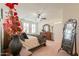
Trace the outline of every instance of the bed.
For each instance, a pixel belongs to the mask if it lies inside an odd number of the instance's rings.
[[[24,47],[28,50],[30,50],[37,47],[41,45],[46,45],[46,38],[41,35],[27,35],[28,39],[23,40],[25,41],[21,40],[20,40],[23,46]]]

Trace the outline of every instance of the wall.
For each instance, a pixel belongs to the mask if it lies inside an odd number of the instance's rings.
[[[41,3],[37,4],[19,4],[18,8],[17,6],[17,11],[19,15],[21,18],[25,18],[27,20],[36,21],[35,16],[33,14],[37,12],[39,10],[43,11],[42,12],[42,13],[46,13],[46,18],[48,19],[41,21],[38,22],[38,30],[37,34],[39,34],[41,32],[42,26],[42,25],[46,24],[50,24],[51,27],[54,26],[54,29],[53,27],[54,31],[53,29],[54,35],[54,39],[57,40],[55,39],[59,40],[62,39],[62,35],[63,23],[56,24],[56,23],[61,22],[63,22],[63,15],[62,17],[63,13],[63,9],[61,8],[62,4],[50,4],[52,3],[48,4],[50,3],[46,4],[42,4]],[[23,10],[23,11],[22,12],[22,10]],[[54,24],[55,24],[56,25],[54,25]]]
[[[4,4],[0,3],[0,10],[1,10],[1,8],[3,8],[3,17],[4,19],[2,19],[2,21],[0,21],[0,53],[1,53],[1,46],[2,44],[1,43],[3,42],[3,38],[5,37],[3,35],[4,35],[3,26],[2,26],[3,25],[3,22],[7,14],[6,14],[6,11],[8,11],[8,8],[6,8],[6,6]],[[0,17],[1,17],[1,14],[0,14]],[[0,11],[1,12],[1,11]],[[0,19],[1,20],[1,19]],[[1,54],[0,55],[1,55]]]
[[[23,24],[25,23],[29,23],[29,30],[30,28],[29,32],[30,33],[28,33],[25,31],[27,34],[33,34],[37,34],[38,30],[38,23],[31,21],[26,20],[24,19],[20,19],[20,21],[23,28]],[[31,27],[32,24],[35,24],[36,26],[35,30],[37,31],[35,33],[31,33],[32,28]],[[26,27],[26,29],[27,29],[27,28]]]

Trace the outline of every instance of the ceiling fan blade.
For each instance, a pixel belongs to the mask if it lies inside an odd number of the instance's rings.
[[[41,18],[40,21],[46,20],[46,18]]]
[[[46,18],[42,18],[40,19],[46,20]]]

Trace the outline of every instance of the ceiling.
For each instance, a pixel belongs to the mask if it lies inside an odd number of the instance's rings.
[[[35,13],[39,10],[43,11],[42,12],[42,13],[46,13],[47,20],[57,19],[61,19],[63,14],[63,8],[70,7],[68,8],[72,7],[79,8],[79,4],[73,4],[61,3],[63,4],[59,3],[21,3],[17,6],[16,7],[17,11],[20,18],[23,18],[27,20],[30,19],[28,20],[33,20],[34,21],[36,19],[34,15],[34,13]],[[0,4],[0,8],[3,8],[5,12],[9,10],[8,9],[4,4]]]

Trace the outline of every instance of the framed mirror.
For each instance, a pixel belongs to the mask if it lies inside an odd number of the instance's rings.
[[[76,32],[77,20],[75,19],[69,19],[65,24],[63,30],[63,37],[62,44],[60,49],[61,51],[61,47],[63,51],[64,49],[68,54],[73,55],[76,55],[77,57],[78,54],[77,53],[76,40]],[[74,54],[73,53],[73,49],[75,46],[75,50]],[[75,44],[75,45],[74,46],[74,44]]]
[[[43,30],[46,32],[50,32],[50,25],[49,24],[45,24],[44,26],[43,24]]]

